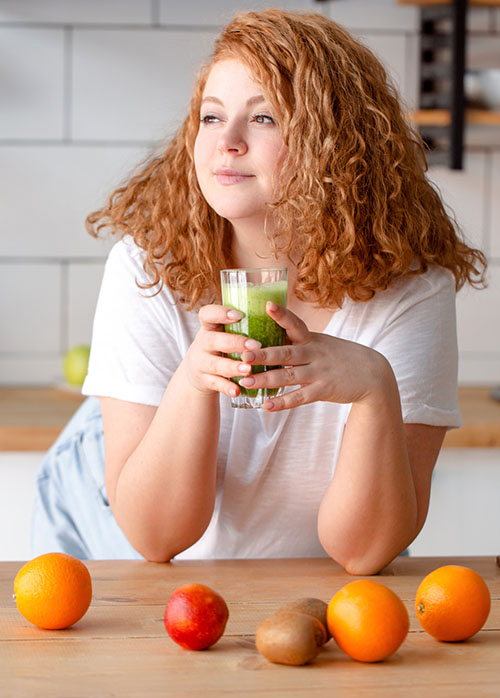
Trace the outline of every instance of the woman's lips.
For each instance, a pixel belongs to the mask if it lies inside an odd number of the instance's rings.
[[[216,170],[215,171],[215,176],[217,183],[224,186],[231,185],[239,183],[246,181],[255,176],[250,174],[245,174],[238,171],[227,168],[221,168]]]

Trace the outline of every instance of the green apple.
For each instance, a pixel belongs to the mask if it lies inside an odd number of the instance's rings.
[[[64,356],[63,365],[63,372],[66,382],[71,385],[77,386],[81,386],[83,383],[87,373],[90,350],[89,345],[77,345],[68,350]]]

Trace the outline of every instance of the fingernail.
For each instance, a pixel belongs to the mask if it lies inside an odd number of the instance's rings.
[[[268,301],[267,305],[268,309],[274,312],[275,311],[277,311],[279,306],[275,303],[271,301]]]
[[[229,391],[231,396],[236,397],[237,393],[237,389],[235,388],[230,388],[230,390]]]
[[[263,407],[267,410],[271,410],[274,409],[274,402],[268,400],[268,401],[265,402]]]
[[[235,310],[229,310],[227,313],[227,317],[231,320],[239,320],[243,318],[243,314],[239,311]]]
[[[254,378],[250,376],[242,379],[239,382],[239,384],[247,388],[253,386],[255,382]]]
[[[262,344],[258,341],[250,338],[246,340],[244,344],[245,348],[250,349],[248,350],[253,350],[261,348]]]
[[[241,373],[247,373],[251,371],[251,366],[248,364],[244,364],[239,364],[238,367],[238,371]]]

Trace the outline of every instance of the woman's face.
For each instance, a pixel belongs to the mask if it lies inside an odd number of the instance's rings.
[[[204,91],[200,115],[200,125],[194,148],[194,160],[197,177],[202,192],[208,203],[218,214],[231,222],[235,228],[244,222],[263,225],[267,203],[272,199],[274,177],[284,157],[286,150],[275,117],[258,84],[254,82],[247,68],[239,60],[227,59],[216,63],[211,68]]]

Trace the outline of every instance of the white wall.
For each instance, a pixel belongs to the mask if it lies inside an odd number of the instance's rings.
[[[42,452],[0,452],[0,560],[31,560],[30,538],[31,516],[35,491],[35,476],[44,455]]]
[[[461,448],[457,449],[448,448],[441,451],[433,474],[430,505],[426,522],[418,537],[410,546],[411,556],[449,556],[500,555],[500,508],[498,504],[498,494],[500,490],[500,449]]]
[[[251,9],[268,5],[321,10],[359,35],[384,61],[408,105],[415,105],[417,92],[419,10],[396,5],[395,0],[334,0],[320,3],[309,0],[267,3],[230,0],[191,0],[182,3],[175,0],[0,0],[0,293],[0,384],[51,384],[60,382],[61,356],[70,345],[90,342],[92,318],[108,243],[94,241],[84,230],[83,220],[148,152],[153,143],[173,132],[184,114],[196,66],[208,53],[220,26],[238,8]],[[465,171],[456,172],[434,167],[430,173],[455,211],[469,238],[489,254],[491,286],[487,291],[460,293],[458,303],[461,383],[500,383],[500,314],[498,307],[500,284],[500,127],[487,133],[469,132]],[[499,67],[500,11],[474,9],[469,22],[476,31],[493,30],[497,44],[474,39],[470,60]]]

